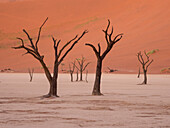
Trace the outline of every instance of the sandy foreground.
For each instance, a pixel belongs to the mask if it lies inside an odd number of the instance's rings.
[[[135,75],[104,74],[102,78],[102,91],[105,96],[91,96],[91,92],[94,80],[94,74],[89,74],[88,79],[89,83],[83,82],[70,82],[70,78],[68,74],[60,74],[59,79],[59,90],[58,90],[60,98],[43,99],[41,96],[48,92],[49,85],[44,75],[45,74],[34,74],[33,82],[29,82],[29,74],[1,73],[0,76],[0,128],[71,128],[144,128],[170,128],[170,75],[148,75],[149,82],[148,86],[136,85],[142,82],[143,78],[137,79]]]

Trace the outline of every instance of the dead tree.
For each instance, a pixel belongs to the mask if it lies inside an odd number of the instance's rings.
[[[86,29],[81,35],[81,36],[76,35],[74,38],[69,41],[59,50],[58,48],[61,41],[62,40],[57,41],[52,35],[53,44],[54,43],[55,57],[53,73],[53,75],[52,76],[49,70],[44,61],[44,55],[42,55],[39,53],[38,44],[40,39],[41,31],[42,28],[48,19],[47,17],[46,19],[40,27],[39,30],[37,39],[35,43],[34,43],[32,39],[28,33],[24,28],[23,31],[26,34],[29,41],[30,45],[26,46],[24,40],[21,38],[16,38],[19,39],[21,41],[21,45],[17,47],[12,47],[15,49],[22,49],[26,50],[26,53],[24,54],[30,54],[36,59],[39,61],[43,68],[46,76],[49,82],[50,86],[49,93],[43,97],[49,98],[47,97],[58,97],[57,92],[57,84],[58,74],[59,68],[58,68],[61,63],[67,55],[79,41],[87,32]],[[63,54],[63,52],[65,49],[70,43],[71,45]]]
[[[28,70],[30,77],[30,82],[32,82],[34,70],[34,68],[32,68],[32,71],[29,67]]]
[[[87,77],[88,75],[88,70],[86,70],[86,77],[85,81],[88,83]]]
[[[82,55],[82,58],[80,59],[76,59],[76,61],[77,61],[79,66],[74,65],[76,66],[75,67],[79,70],[80,74],[80,81],[83,81],[83,78],[82,78],[84,70],[85,70],[90,63],[91,62],[86,63],[86,65],[84,65],[84,64],[86,60]]]
[[[65,64],[63,63],[61,63],[61,70],[62,72],[67,71],[63,69],[63,68]]]
[[[86,44],[86,45],[91,47],[93,50],[97,58],[96,76],[93,89],[92,94],[93,95],[102,95],[101,91],[100,90],[101,75],[102,73],[102,64],[103,60],[108,53],[109,53],[113,46],[115,44],[119,41],[121,40],[123,34],[122,33],[115,36],[113,40],[112,38],[113,32],[113,26],[111,32],[109,35],[108,31],[110,24],[110,20],[108,20],[108,24],[106,30],[103,30],[103,32],[104,32],[107,45],[107,47],[105,51],[104,51],[102,55],[101,53],[101,47],[99,43],[98,46],[98,51],[94,45],[87,43]]]
[[[151,61],[149,57],[151,56],[147,55],[145,51],[144,52],[144,53],[146,57],[146,62],[144,59],[142,53],[141,55],[141,50],[137,55],[138,59],[142,66],[144,75],[144,81],[140,84],[147,84],[147,72],[148,68],[153,61],[153,58]]]
[[[70,64],[69,65],[69,70],[71,78],[71,82],[73,82],[73,75],[75,67],[75,60],[72,65],[74,66],[72,68]]]
[[[141,77],[140,76],[140,68],[139,66],[138,74],[137,78]]]
[[[109,71],[107,72],[111,73],[119,70],[108,68],[110,67],[107,67]]]

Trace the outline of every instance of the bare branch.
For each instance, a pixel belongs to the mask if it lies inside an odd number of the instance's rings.
[[[77,61],[74,61],[73,66],[73,73],[75,69],[75,62]]]
[[[59,65],[61,63],[66,56],[72,49],[75,45],[76,44],[77,44],[80,39],[87,33],[89,32],[86,30],[85,30],[80,37],[76,40],[74,42],[71,46],[65,53],[61,58],[59,61]]]
[[[108,44],[106,49],[102,55],[101,58],[104,59],[105,57],[112,48],[115,43],[119,41],[122,37],[123,33],[119,34],[112,40],[113,29],[113,25],[112,28],[111,32],[112,33],[108,34],[108,30],[110,25],[110,20],[108,20],[108,25],[105,31],[103,30],[105,32],[105,36],[107,43]],[[109,41],[108,39],[109,37]]]
[[[59,45],[61,41],[60,39],[57,43],[56,47],[58,48]]]
[[[143,57],[142,53],[141,55],[141,50],[137,55],[139,61],[142,65],[145,64]]]
[[[146,69],[148,69],[148,68],[153,61],[153,58],[148,65],[147,64]]]
[[[35,51],[35,47],[33,43],[32,39],[29,35],[27,31],[24,29],[23,30],[23,31],[27,36],[31,44],[31,46]]]
[[[56,39],[52,36],[51,36],[54,43],[53,47],[55,48],[56,46]]]
[[[48,16],[46,19],[41,26],[40,26],[38,35],[37,40],[35,44],[35,48],[38,49],[38,47],[37,46],[40,38],[41,30],[44,25],[48,19]]]
[[[84,45],[90,46],[93,50],[96,56],[99,57],[100,57],[100,56],[96,49],[92,44],[87,43]]]
[[[111,37],[113,33],[113,25],[112,28],[110,35],[109,33],[109,40],[111,44],[112,40]]]
[[[146,51],[144,51],[146,58],[147,56],[147,61],[145,63],[146,65],[149,61],[149,57],[146,53]]]
[[[113,41],[115,43],[118,42],[122,38],[123,33],[119,34],[114,39]],[[119,38],[118,37],[119,37]],[[118,38],[118,39],[117,38]]]
[[[84,71],[86,68],[91,62],[88,62],[84,67],[82,71]]]
[[[81,66],[81,64],[79,60],[79,59],[76,58],[77,63],[78,61],[79,66]]]
[[[69,65],[69,69],[70,73],[74,73],[75,67],[75,63],[77,61],[72,62],[73,67],[72,69],[70,63]]]
[[[22,43],[21,46],[16,47],[12,47],[12,48],[17,49],[21,49],[22,48],[26,50],[27,52],[24,54],[23,55],[29,54],[28,53],[32,55],[37,59],[39,60],[40,58],[39,54],[38,54],[33,50],[25,46],[24,47],[24,42],[22,38],[16,38],[22,41],[20,42]]]
[[[57,43],[57,46],[56,43],[57,39],[55,39],[52,35],[52,39],[54,43],[53,48],[54,46],[55,54],[55,59],[56,61],[59,57],[58,56],[58,47],[61,40],[60,39]]]
[[[109,46],[108,35],[108,31],[110,24],[110,20],[108,18],[108,24],[106,28],[107,29],[102,31],[105,33],[105,38],[108,46]]]
[[[99,43],[98,46],[98,51],[100,57],[101,51],[101,47]]]
[[[72,72],[70,63],[69,65],[69,69],[70,73]]]
[[[107,68],[110,70],[111,70],[108,66]]]
[[[77,69],[78,70],[80,71],[80,70],[76,65],[77,64],[74,64],[73,62],[71,63],[75,65],[75,69],[76,67]]]
[[[73,41],[79,36],[77,34],[73,39],[66,43],[59,52],[58,56],[59,58],[61,54],[64,49]]]
[[[24,46],[24,42],[22,38],[17,37],[17,39],[21,40],[22,46]]]

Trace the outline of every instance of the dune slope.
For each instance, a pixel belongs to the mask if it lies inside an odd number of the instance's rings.
[[[94,1],[88,0],[85,1],[81,0],[35,0],[22,0],[10,1],[0,1],[0,14],[1,18],[0,23],[0,61],[1,59],[0,69],[9,68],[19,72],[27,72],[27,68],[34,68],[36,72],[42,72],[41,65],[32,57],[30,55],[22,56],[24,52],[23,50],[14,50],[10,47],[18,45],[21,43],[16,40],[16,37],[22,37],[27,41],[26,37],[22,31],[23,28],[28,31],[35,41],[39,27],[47,16],[49,19],[43,29],[39,45],[40,52],[45,55],[45,61],[50,69],[52,71],[54,55],[53,46],[51,36],[52,34],[56,38],[62,40],[61,46],[65,43],[73,38],[76,34],[80,35],[83,30],[88,29],[89,33],[80,41],[65,59],[63,63],[65,64],[63,68],[67,70],[68,68],[68,64],[76,58],[79,58],[83,55],[88,61],[92,62],[88,68],[89,72],[95,72],[96,59],[92,49],[84,45],[86,43],[93,43],[97,48],[97,44],[100,43],[102,47],[102,52],[106,47],[106,42],[102,30],[106,28],[107,24],[107,19],[110,19],[114,29],[114,34],[124,33],[122,40],[115,45],[104,61],[103,68],[103,72],[107,71],[107,67],[119,70],[119,73],[123,72],[130,73],[137,73],[139,65],[136,55],[138,51],[144,51],[142,50],[150,51],[156,49],[160,50],[150,56],[154,59],[154,63],[150,67],[149,73],[160,73],[160,69],[166,68],[170,66],[170,57],[169,59],[170,49],[169,41],[170,25],[169,23],[170,19],[170,10],[168,6],[170,2],[169,0],[137,0],[126,0],[122,1],[118,0],[92,0]]]

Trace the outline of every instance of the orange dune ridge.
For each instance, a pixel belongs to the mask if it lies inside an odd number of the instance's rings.
[[[29,55],[21,56],[26,52],[23,50],[15,50],[10,47],[20,45],[20,43],[15,37],[21,37],[27,41],[28,41],[22,30],[24,28],[30,33],[31,37],[35,40],[38,33],[38,29],[45,19],[49,17],[48,21],[43,28],[39,45],[40,53],[45,56],[45,60],[50,70],[52,71],[54,58],[53,42],[50,35],[52,35],[57,39],[61,39],[61,46],[68,41],[75,37],[76,34],[81,34],[86,29],[90,32],[84,36],[65,59],[63,69],[69,70],[68,65],[75,60],[73,59],[79,58],[83,55],[91,63],[88,67],[88,72],[94,73],[96,66],[96,58],[91,48],[86,46],[85,43],[93,43],[97,48],[97,44],[100,43],[103,51],[106,47],[106,42],[102,30],[106,28],[109,18],[114,28],[114,35],[121,33],[125,33],[123,37],[113,48],[104,60],[103,67],[103,72],[108,71],[107,67],[119,70],[117,73],[138,73],[139,63],[137,59],[137,52],[146,50],[148,52],[156,49],[156,52],[150,55],[154,60],[153,64],[149,67],[149,73],[160,73],[162,69],[170,67],[170,35],[169,37],[170,29],[170,8],[169,10],[170,0],[122,0],[124,1],[116,0],[6,0],[0,1],[0,61],[1,59],[0,70],[9,68],[18,72],[27,72],[27,68],[34,68],[36,72],[43,72],[43,71],[39,62]]]

